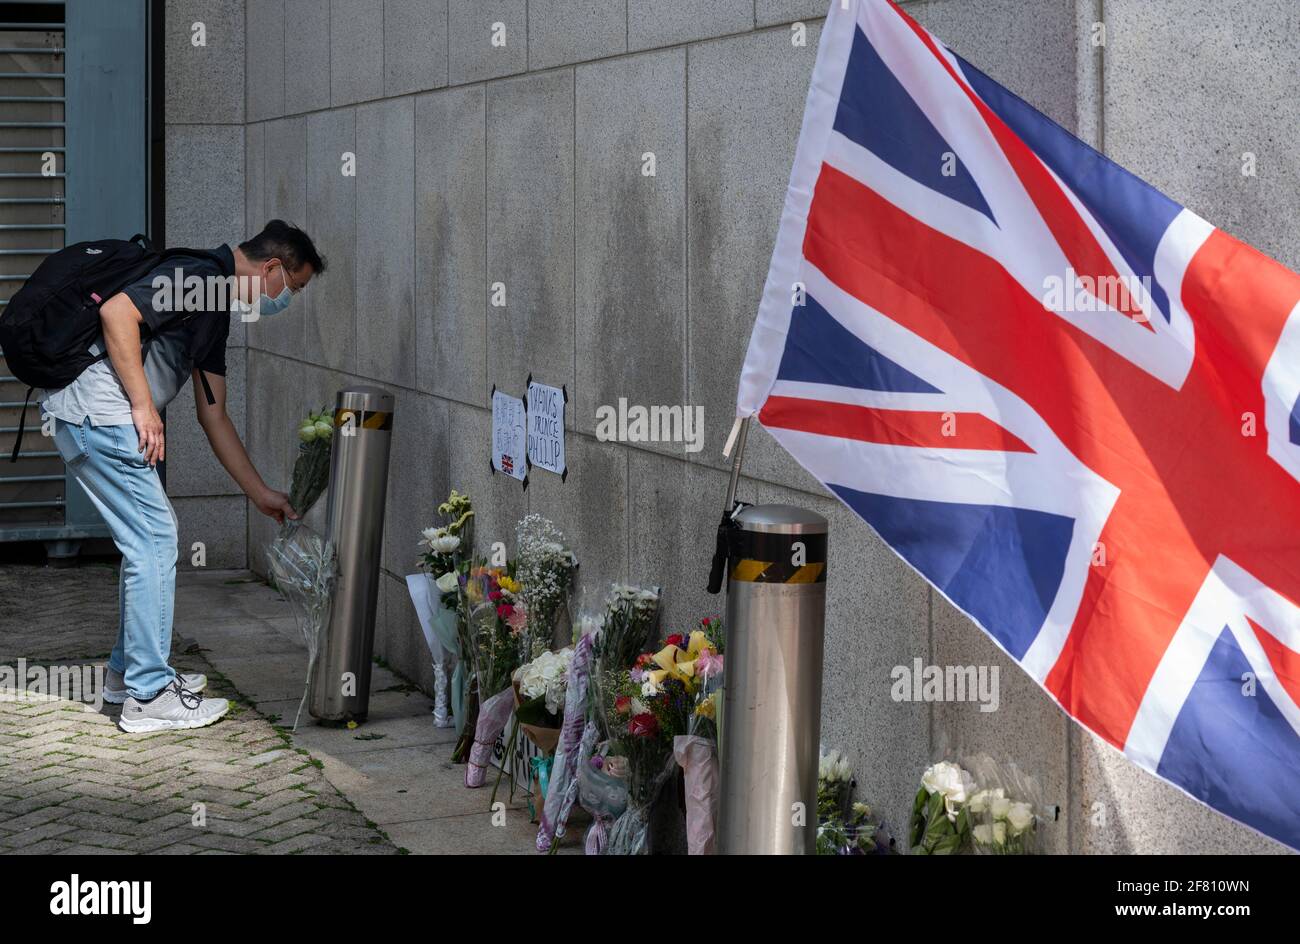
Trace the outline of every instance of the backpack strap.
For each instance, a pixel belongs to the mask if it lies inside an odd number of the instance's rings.
[[[16,462],[24,435],[27,410],[29,405],[34,388],[29,385],[21,412],[20,413],[16,437],[10,458],[11,463]]]
[[[199,377],[205,397],[209,406],[215,406],[216,403],[215,398],[205,372],[199,367]]]

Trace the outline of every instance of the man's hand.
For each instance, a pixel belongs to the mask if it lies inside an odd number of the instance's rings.
[[[286,518],[296,519],[300,517],[294,510],[291,505],[287,494],[268,488],[250,497],[260,512],[275,519],[279,523],[283,524]]]
[[[138,451],[143,453],[144,459],[150,466],[154,466],[165,458],[164,426],[161,417],[150,401],[143,406],[131,408],[132,420],[138,435],[139,445]]]

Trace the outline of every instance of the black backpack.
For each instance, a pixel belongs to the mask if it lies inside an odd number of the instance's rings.
[[[154,250],[147,237],[138,234],[129,240],[110,239],[77,243],[48,255],[10,300],[0,317],[0,343],[9,373],[29,387],[11,460],[17,457],[25,424],[27,405],[33,388],[59,389],[73,382],[87,367],[108,355],[90,351],[102,332],[99,305],[173,256],[212,257],[208,252],[190,249]]]

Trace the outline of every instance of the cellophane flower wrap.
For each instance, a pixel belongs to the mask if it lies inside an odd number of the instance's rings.
[[[688,722],[688,733],[674,736],[673,754],[684,775],[688,855],[715,854],[718,806],[720,795],[720,775],[717,725],[720,718],[724,659],[723,652],[725,638],[720,617],[703,618],[688,638],[670,636],[666,642],[676,648],[673,658],[675,670],[681,672],[689,662],[693,707]]]
[[[418,563],[430,580],[430,599],[433,604],[430,623],[444,656],[434,661],[435,685],[434,725],[444,728],[454,723],[459,733],[463,732],[467,707],[466,660],[460,648],[461,631],[458,625],[462,615],[460,604],[461,579],[468,574],[473,556],[473,536],[474,514],[470,497],[453,490],[447,500],[437,507],[442,524],[424,530],[418,545],[421,551]]]
[[[478,787],[483,784],[495,741],[502,733],[514,707],[514,696],[511,679],[520,662],[519,632],[522,627],[516,609],[520,585],[512,576],[513,563],[504,568],[488,567],[480,563],[469,569],[460,603],[466,608],[468,635],[462,646],[470,652],[479,709],[467,758],[466,786]]]
[[[572,635],[569,626],[569,600],[578,564],[576,557],[567,546],[563,533],[548,519],[536,514],[529,514],[519,521],[516,528],[516,556],[514,576],[519,586],[513,605],[518,612],[515,623],[520,652],[520,664],[528,663],[563,640],[567,642]]]
[[[611,827],[607,854],[645,854],[649,852],[649,813],[662,788],[675,771],[674,740],[699,729],[696,712],[701,702],[698,697],[709,681],[700,663],[716,655],[703,630],[694,630],[689,637],[673,633],[653,650],[638,654],[631,668],[615,674],[610,686],[615,698],[607,721],[611,736],[609,755],[626,758],[628,774],[628,808]]]
[[[1035,779],[1021,770],[1012,762],[1001,764],[986,755],[981,755],[967,761],[977,782],[977,788],[968,801],[973,851],[977,854],[1000,855],[1026,855],[1042,853],[1042,825],[1046,818],[1039,815],[1038,811],[1043,808],[1041,791]]]
[[[846,756],[836,750],[821,754],[818,775],[818,828],[816,846],[818,855],[852,855],[889,854],[895,851],[887,832],[866,803],[852,801],[852,794],[856,784],[851,766]]]
[[[309,653],[306,683],[294,723],[296,730],[319,648],[320,636],[329,620],[337,571],[334,546],[301,521],[328,486],[333,430],[333,415],[324,410],[309,414],[298,426],[299,447],[291,477],[290,504],[300,518],[285,520],[266,552],[267,568],[272,583],[290,605],[298,629]]]
[[[577,765],[580,781],[579,802],[594,818],[586,840],[587,854],[599,854],[605,851],[614,820],[605,801],[612,794],[628,794],[628,761],[622,756],[605,757],[612,749],[610,714],[613,710],[618,673],[628,668],[639,654],[657,637],[660,599],[658,590],[616,583],[611,586],[599,616],[584,615],[580,620],[579,633],[594,637],[587,703],[587,725],[583,733]],[[620,803],[620,813],[626,806],[626,799]],[[587,797],[594,798],[590,806]]]
[[[579,792],[579,765],[584,759],[584,737],[591,739],[585,746],[587,757],[596,734],[595,726],[586,719],[595,630],[591,625],[591,631],[581,633],[575,643],[573,655],[568,664],[565,686],[565,704],[562,726],[540,820],[536,846],[540,852],[550,852],[565,833],[568,817]]]
[[[658,588],[652,589],[617,583],[612,585],[595,628],[596,638],[593,656],[592,696],[589,702],[589,715],[597,727],[600,741],[608,741],[611,736],[608,720],[614,703],[610,686],[619,672],[627,670],[658,635],[660,597]]]

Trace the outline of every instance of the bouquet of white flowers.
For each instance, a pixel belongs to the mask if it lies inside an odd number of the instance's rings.
[[[971,842],[971,827],[968,801],[977,789],[976,782],[969,772],[956,763],[940,762],[928,768],[922,776],[922,784],[916,795],[911,818],[910,841],[911,851],[915,854],[951,855],[969,851]]]
[[[1035,811],[1042,808],[1040,791],[1034,778],[1023,773],[1014,763],[1000,764],[985,754],[969,761],[982,787],[970,797],[968,807],[972,824],[972,843],[975,854],[1014,855],[1035,854],[1041,852],[1040,818]]]
[[[336,569],[333,546],[300,520],[313,506],[328,485],[333,427],[333,414],[324,410],[311,413],[300,423],[298,431],[299,447],[293,470],[289,500],[300,519],[286,519],[267,551],[267,564],[272,583],[291,606],[295,620],[309,654],[307,676],[309,680],[319,646],[319,637],[329,619]],[[294,723],[295,729],[307,696],[305,690]]]
[[[438,512],[444,521],[444,525],[423,529],[418,546],[423,550],[417,563],[424,572],[424,587],[416,585],[416,574],[407,578],[413,598],[433,659],[435,687],[434,722],[436,727],[450,727],[454,722],[459,735],[464,730],[467,711],[466,656],[461,650],[463,612],[460,603],[461,584],[468,573],[472,555],[474,514],[470,497],[453,489],[447,501],[439,505]]]

